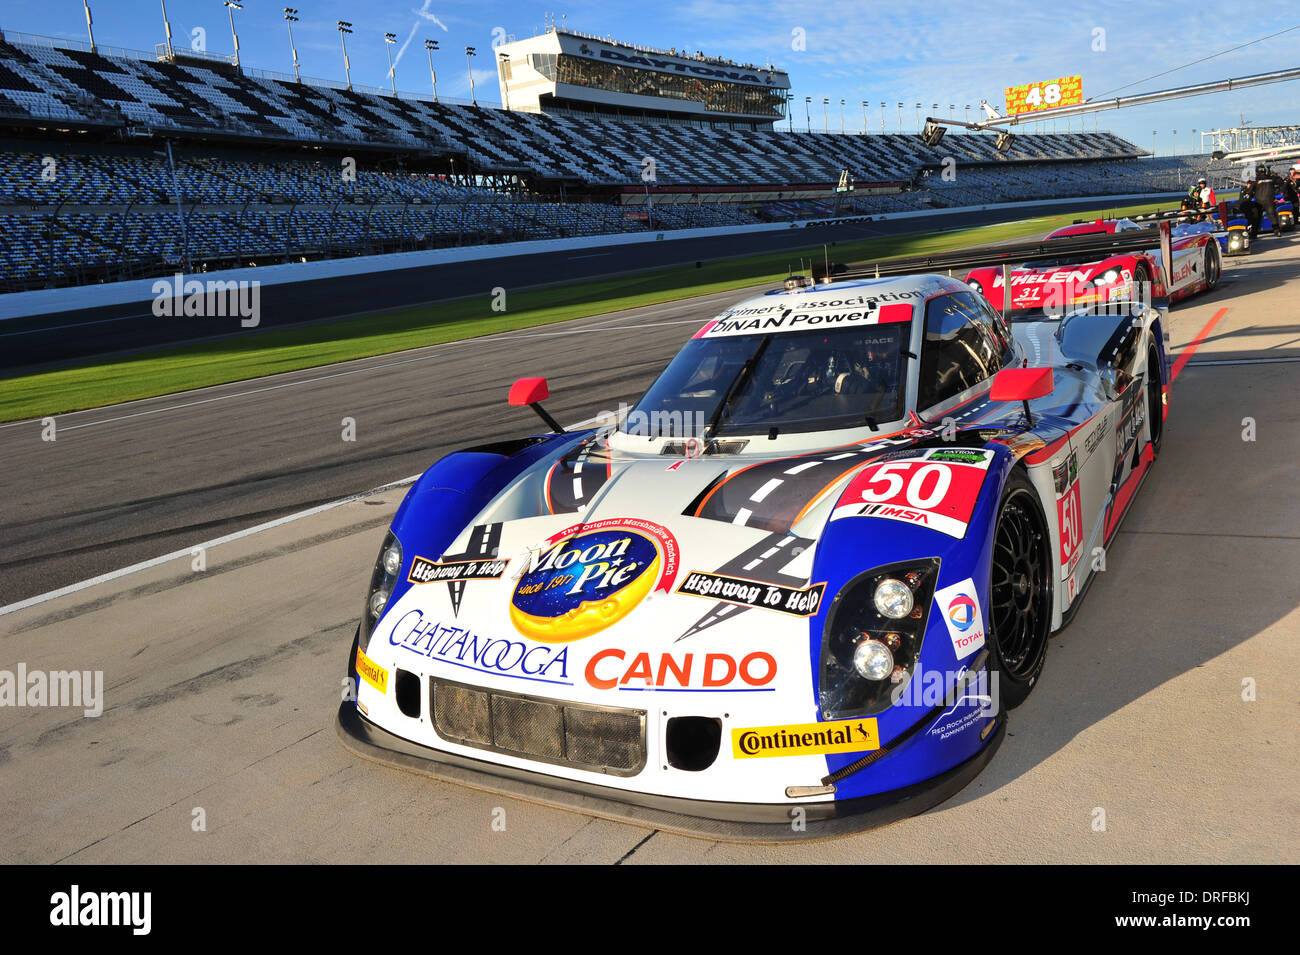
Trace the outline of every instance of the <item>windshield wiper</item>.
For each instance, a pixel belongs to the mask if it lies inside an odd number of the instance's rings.
[[[720,402],[710,419],[705,431],[706,438],[715,434],[719,428],[723,414],[730,403],[739,392],[740,388],[746,383],[772,339],[772,334],[767,334],[754,353],[742,366],[725,391]]]

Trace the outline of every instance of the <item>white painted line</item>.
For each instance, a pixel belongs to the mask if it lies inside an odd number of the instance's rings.
[[[580,478],[575,477],[573,480],[573,493],[576,501],[580,501],[583,497],[582,484]]]
[[[0,616],[15,612],[36,605],[181,558],[192,558],[194,548],[210,549],[312,516],[316,515],[388,490],[412,484],[422,475],[415,475],[323,504],[180,550],[110,572],[5,606],[0,607]]]
[[[752,515],[752,511],[747,508],[741,508],[736,514],[732,521],[733,524],[740,525],[745,525],[747,521]]]
[[[783,483],[783,479],[775,478],[770,480],[760,488],[751,496],[750,501],[757,503],[761,503],[769,494]]]
[[[826,459],[828,461],[836,461],[848,458],[853,457],[859,453],[858,451],[851,451],[832,456]]]
[[[819,465],[823,461],[807,461],[783,472],[787,475],[796,475]]]
[[[517,338],[549,338],[598,332],[680,325],[699,325],[699,318],[692,319],[623,325],[614,325],[547,332],[532,332],[528,329],[444,343],[432,347],[441,348],[440,352],[376,364],[327,375],[321,375],[245,391],[186,402],[180,404],[97,420],[83,425],[60,427],[61,432],[65,432],[208,403],[258,394],[327,380],[340,377],[364,373],[447,356],[444,352],[453,347],[492,343],[502,336]],[[29,418],[0,425],[1,430],[32,424],[42,419]],[[82,409],[55,415],[56,419],[74,414],[85,414],[116,406],[107,405],[96,408]],[[232,384],[228,382],[175,393],[173,397],[212,389]],[[155,396],[118,403],[125,404],[153,400],[167,396]],[[277,376],[271,375],[253,381],[263,380]],[[370,359],[362,358],[348,361],[365,361]],[[298,372],[282,372],[281,374],[294,374]]]
[[[234,398],[244,397],[301,385],[343,377],[414,362],[429,360],[441,356],[435,354],[411,358],[325,375],[223,395],[102,419],[78,425],[61,426],[58,431],[65,432],[191,407]],[[34,418],[0,425],[0,430],[33,423]],[[54,417],[63,417],[73,414],[82,414],[101,409],[82,409]]]

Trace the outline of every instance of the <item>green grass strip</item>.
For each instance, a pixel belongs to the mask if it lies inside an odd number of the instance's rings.
[[[711,293],[780,282],[790,264],[824,255],[820,244],[801,249],[706,263],[700,268],[685,266],[508,293],[506,313],[492,312],[490,295],[263,332],[251,332],[216,341],[173,347],[0,379],[0,421],[36,418],[498,333]],[[849,262],[943,251],[1050,231],[1084,214],[1077,212],[987,226],[838,243],[830,251],[832,261]],[[1157,203],[1116,209],[1096,210],[1088,215],[1130,215],[1159,208]],[[700,314],[701,324],[712,314]]]

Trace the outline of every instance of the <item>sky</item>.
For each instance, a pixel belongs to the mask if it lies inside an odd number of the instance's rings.
[[[491,52],[493,44],[542,32],[550,16],[572,29],[654,47],[699,50],[743,62],[772,63],[790,74],[796,128],[807,124],[804,97],[813,96],[812,128],[841,129],[839,100],[845,99],[843,128],[860,131],[866,121],[869,131],[880,131],[882,100],[886,130],[898,131],[900,100],[904,130],[915,129],[917,102],[962,119],[969,103],[973,119],[981,98],[1001,106],[1005,87],[1081,73],[1084,97],[1126,95],[1300,66],[1300,10],[1283,3],[1242,0],[1229,6],[1188,4],[1183,0],[1094,0],[1019,2],[1015,0],[933,0],[923,5],[885,4],[877,0],[690,0],[680,3],[633,0],[589,0],[553,7],[552,0],[295,0],[300,13],[294,31],[303,75],[342,81],[344,72],[337,19],[354,24],[348,45],[354,84],[389,87],[384,32],[397,34],[397,88],[428,93],[430,82],[424,39],[437,39],[441,48],[435,55],[439,96],[469,99],[470,82],[464,47],[478,48],[472,74],[480,103],[500,101]],[[1198,131],[1219,127],[1300,123],[1300,80],[1088,116],[1087,128],[1108,128],[1161,155],[1201,148]],[[245,0],[234,15],[243,66],[291,74],[293,70],[282,0]],[[160,0],[90,0],[97,44],[150,52],[164,37]],[[0,29],[66,39],[87,40],[83,0],[0,0]],[[165,0],[175,45],[189,45],[199,38],[210,52],[228,54],[234,48],[223,0]],[[1279,36],[1215,57],[1233,47],[1287,30]],[[822,98],[831,100],[824,119]]]

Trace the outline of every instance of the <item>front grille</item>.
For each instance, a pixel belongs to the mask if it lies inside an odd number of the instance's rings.
[[[646,711],[557,701],[487,689],[431,678],[431,708],[434,726],[439,735],[449,741],[476,748],[618,776],[630,776],[639,773],[646,763]]]

